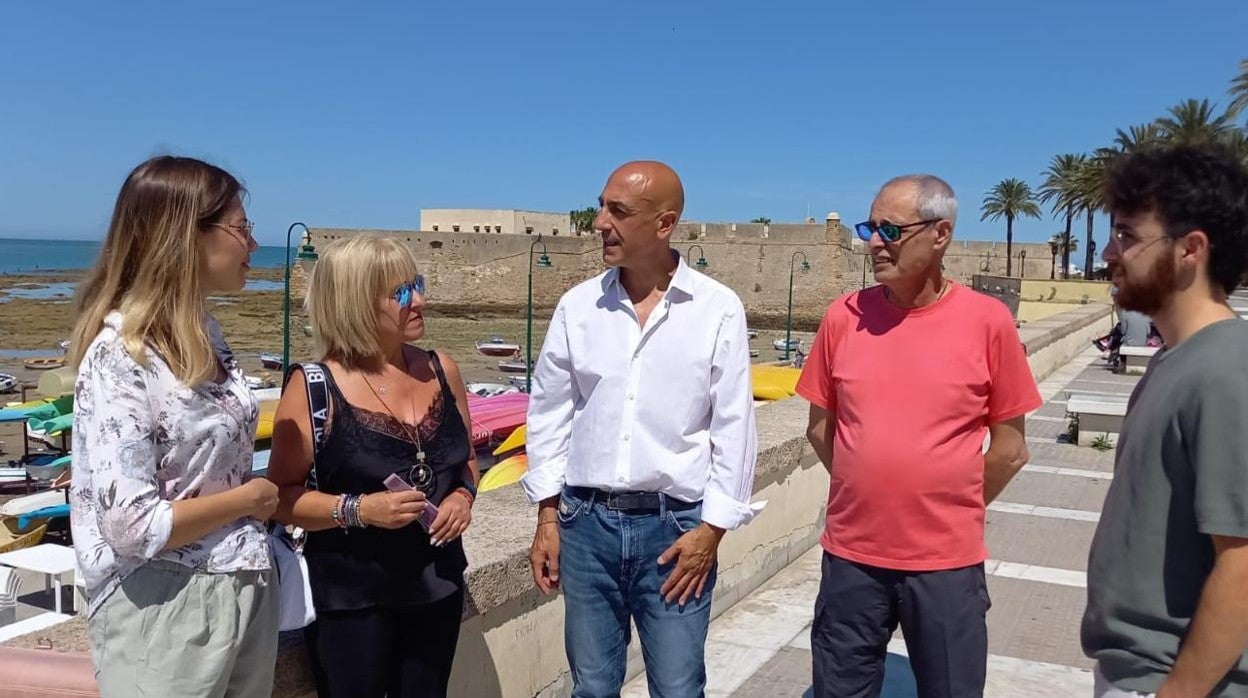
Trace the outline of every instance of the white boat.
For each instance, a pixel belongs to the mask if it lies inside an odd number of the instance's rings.
[[[475,343],[476,349],[482,354],[488,356],[511,356],[519,353],[521,347],[517,344],[507,342],[499,336],[492,336],[486,341],[479,341]]]
[[[773,347],[779,351],[784,351],[786,348],[786,341],[783,339],[777,339],[773,341]],[[793,339],[788,342],[788,347],[791,351],[797,349],[801,344],[801,340],[797,339]]]
[[[498,366],[499,370],[505,373],[525,373],[527,369],[527,363],[522,359],[517,360],[506,360],[498,362]]]
[[[757,330],[747,329],[747,339],[752,340],[758,336]]]
[[[520,392],[516,386],[507,384],[483,382],[468,382],[466,388],[468,393],[482,397],[492,397],[496,395]]]
[[[528,388],[527,376],[510,376],[508,380],[517,390],[519,392],[523,392]]]
[[[760,350],[756,349],[750,349],[749,352],[749,357],[751,358],[755,358],[759,357],[760,353]]]
[[[14,391],[18,385],[18,381],[16,377],[10,374],[0,373],[0,393],[5,393]]]
[[[71,344],[69,340],[64,340],[59,343],[59,347],[63,353],[67,353],[69,349]]]
[[[275,383],[271,380],[250,375],[244,375],[244,381],[248,388],[254,391],[274,387]]]

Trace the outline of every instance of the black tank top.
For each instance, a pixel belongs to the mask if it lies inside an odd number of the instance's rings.
[[[416,521],[401,529],[363,528],[333,528],[309,533],[304,548],[315,607],[319,610],[355,610],[376,606],[427,604],[445,598],[462,589],[466,560],[460,538],[440,548],[432,546],[428,532]],[[393,473],[411,482],[410,470],[417,461],[417,448],[402,424],[392,416],[349,405],[326,366],[332,408],[330,430],[317,456],[317,489],[327,494],[364,494],[386,491],[383,481]],[[435,351],[427,352],[441,387],[419,427],[419,435],[433,479],[422,488],[435,505],[462,484],[471,447],[470,439]]]

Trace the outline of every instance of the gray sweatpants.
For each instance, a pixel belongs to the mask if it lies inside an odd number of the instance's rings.
[[[151,561],[128,576],[89,620],[89,633],[96,676],[102,698],[131,698],[139,696],[225,698],[267,698],[271,695],[277,649],[279,603],[276,580],[271,571],[208,574],[166,561]]]

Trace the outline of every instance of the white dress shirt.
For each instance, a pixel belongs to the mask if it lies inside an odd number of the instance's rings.
[[[560,299],[535,368],[527,419],[528,472],[520,481],[530,501],[536,502],[559,494],[565,484],[606,490],[661,492],[687,503],[701,500],[703,521],[728,530],[749,522],[761,505],[751,506],[757,443],[744,308],[733,290],[679,262],[667,291],[642,328],[616,268],[575,286]]]

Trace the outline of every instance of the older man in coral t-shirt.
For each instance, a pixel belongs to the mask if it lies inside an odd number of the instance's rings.
[[[1042,404],[1010,313],[1002,303],[942,277],[941,260],[952,238],[958,203],[949,184],[931,175],[911,175],[888,181],[874,200],[869,221],[857,225],[858,236],[869,243],[877,286],[847,295],[832,303],[821,324],[796,390],[811,403],[808,437],[831,476],[821,581],[812,630],[815,696],[845,698],[880,694],[887,643],[900,622],[920,696],[980,696],[983,692],[987,656],[984,509],[1026,462],[1024,415]],[[982,451],[986,433],[992,437],[988,451]]]

